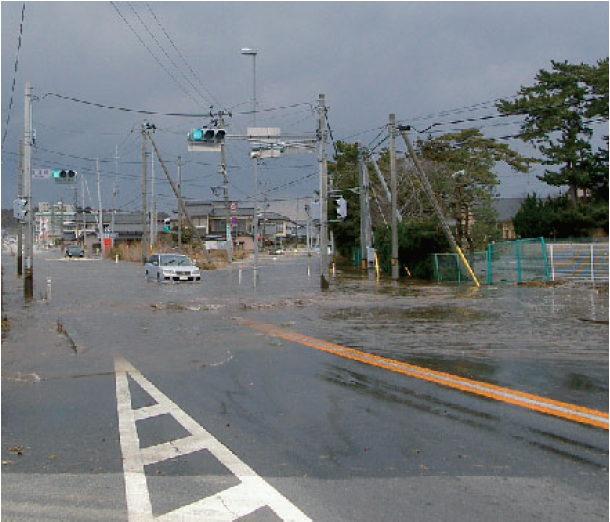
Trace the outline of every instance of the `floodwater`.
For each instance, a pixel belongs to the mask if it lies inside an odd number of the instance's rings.
[[[504,285],[476,287],[421,282],[407,279],[396,281],[352,268],[340,268],[331,278],[330,290],[320,290],[319,258],[302,255],[261,256],[255,286],[253,268],[236,263],[229,267],[205,273],[200,284],[170,284],[145,281],[142,265],[108,260],[66,260],[56,251],[40,252],[35,259],[35,299],[25,304],[15,274],[15,258],[3,254],[5,289],[3,305],[10,318],[12,307],[27,306],[37,317],[61,324],[67,333],[79,331],[78,336],[69,337],[76,350],[93,360],[97,345],[159,357],[159,364],[181,365],[197,359],[203,339],[210,348],[207,364],[218,364],[231,356],[231,343],[246,343],[243,335],[227,341],[239,316],[292,329],[301,333],[382,356],[559,400],[606,411],[608,406],[608,287],[579,283],[552,285]],[[168,344],[181,348],[171,360],[162,362],[160,354]],[[11,356],[4,353],[3,366]]]

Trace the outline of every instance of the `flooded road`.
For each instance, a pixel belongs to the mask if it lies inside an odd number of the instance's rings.
[[[203,274],[201,284],[161,284],[145,281],[141,265],[103,260],[65,260],[52,251],[35,258],[35,300],[24,306],[12,258],[3,255],[5,287],[3,312],[14,317],[14,327],[2,342],[3,409],[3,471],[29,479],[44,474],[95,472],[112,481],[104,486],[124,498],[123,470],[115,394],[115,361],[120,358],[227,446],[313,520],[404,520],[407,511],[411,520],[512,518],[546,520],[608,519],[608,431],[603,429],[454,389],[317,349],[315,343],[328,343],[388,360],[568,404],[608,414],[608,288],[577,284],[546,286],[503,285],[477,288],[375,278],[358,270],[341,269],[332,277],[330,290],[320,291],[318,258],[292,255],[262,258],[255,286],[252,268],[238,265]],[[145,467],[155,516],[174,509],[168,499],[155,503],[172,479],[181,481],[176,505],[201,492],[200,476],[220,475],[192,457]],[[179,436],[157,419],[138,424],[142,446]],[[132,384],[132,404],[151,400],[137,385]],[[258,509],[261,519],[278,520],[270,507]],[[285,335],[247,325],[269,325]],[[125,521],[126,506],[113,515]],[[19,457],[10,449],[28,447]],[[50,278],[50,299],[44,299]],[[39,401],[33,416],[31,401]]]

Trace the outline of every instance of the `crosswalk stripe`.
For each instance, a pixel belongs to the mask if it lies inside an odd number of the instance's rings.
[[[297,522],[311,521],[305,514],[270,485],[159,390],[126,360],[120,357],[115,360],[116,387],[120,442],[122,451],[128,515],[130,521],[147,522],[155,520],[172,521],[204,520],[215,522],[236,520],[266,506],[283,519]],[[239,480],[240,484],[154,518],[145,472],[145,466],[192,453],[206,449]],[[189,436],[156,445],[141,448],[136,425],[137,421],[169,414],[189,432]],[[135,380],[157,403],[137,409],[132,408],[128,376]]]

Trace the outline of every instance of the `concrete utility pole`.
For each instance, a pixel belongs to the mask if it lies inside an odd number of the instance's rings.
[[[368,268],[368,262],[369,248],[372,247],[372,237],[370,213],[369,198],[369,185],[368,174],[366,164],[365,151],[362,147],[360,142],[358,142],[358,165],[359,183],[360,205],[360,231],[361,253],[361,266],[364,271]]]
[[[99,166],[99,159],[97,158],[95,159],[96,163],[97,186],[98,198],[98,209],[99,215],[98,228],[100,240],[100,248],[102,256],[103,256],[105,248],[104,238],[103,215],[103,211],[101,195],[101,188]],[[63,218],[62,221],[63,224]]]
[[[210,254],[197,232],[195,225],[181,197],[177,187],[166,168],[165,164],[155,143],[150,132],[145,133],[149,139],[167,178],[174,193],[191,229],[193,236],[197,242],[205,256],[208,263],[212,263],[212,259]]]
[[[25,85],[24,142],[24,198],[26,201],[26,231],[24,261],[24,296],[27,298],[33,298],[33,206],[31,184],[31,158],[33,141],[32,118],[32,88],[29,80],[26,80]]]
[[[118,152],[118,146],[115,146],[115,154],[114,158],[115,162],[115,174],[113,186],[113,191],[112,193],[113,197],[112,214],[111,229],[112,237],[111,241],[112,247],[114,247],[115,237],[115,226],[116,204],[117,188],[118,166],[119,155]]]
[[[141,137],[142,141],[141,145],[142,179],[142,239],[142,263],[145,264],[148,257],[146,236],[147,238],[147,210],[146,206],[147,190],[146,183],[147,179],[146,170],[146,133],[144,123],[141,126]]]
[[[384,177],[380,169],[376,160],[371,156],[371,160],[375,169],[375,171],[381,183],[388,202],[391,204],[392,198],[391,194]],[[402,222],[402,215],[398,212],[397,217],[398,222]]]
[[[18,219],[17,248],[17,273],[20,278],[23,274],[23,228],[22,221]],[[23,193],[23,140],[19,140],[19,149],[18,172],[18,197],[21,198]]]
[[[255,155],[253,159],[254,194],[253,232],[254,247],[253,260],[253,272],[254,270],[253,281],[255,287],[257,280],[258,256],[259,252],[258,241],[258,156]],[[256,126],[257,100],[256,91],[256,58],[258,53],[256,50],[248,48],[242,48],[241,54],[247,56],[252,56],[253,60],[253,128],[257,127]]]
[[[432,204],[447,238],[453,249],[457,254],[466,272],[473,280],[476,286],[480,286],[479,282],[457,243],[446,221],[442,211],[437,201],[427,176],[420,164],[412,145],[406,133],[411,128],[408,126],[400,126],[400,132],[403,140],[407,146],[409,153],[418,172],[423,188]]]
[[[396,125],[395,114],[389,114],[390,154],[391,186],[391,275],[392,279],[398,279],[399,275],[398,252],[397,210],[397,185],[396,162],[396,148],[395,144],[396,132]]]
[[[178,205],[178,250],[180,254],[182,251],[182,210],[180,205]],[[181,192],[182,180],[182,165],[181,156],[178,156],[177,166],[178,168],[178,197],[180,200],[182,196]]]
[[[224,197],[226,217],[226,244],[227,260],[228,264],[232,264],[232,252],[231,215],[229,199],[229,192],[226,162],[225,140],[222,140],[220,145],[221,153],[221,164],[220,171],[223,176],[224,190]],[[219,124],[221,129],[224,129],[224,111],[219,111]]]
[[[150,211],[150,241],[149,243],[152,250],[156,240],[156,229],[157,225],[156,206],[155,184],[154,161],[154,155],[151,147],[151,182]]]
[[[319,145],[319,154],[318,158],[320,171],[320,256],[321,278],[321,288],[325,289],[329,287],[329,278],[328,269],[329,265],[328,254],[328,237],[327,226],[328,212],[327,208],[328,202],[328,180],[326,156],[326,140],[327,136],[326,127],[326,117],[325,94],[320,94],[318,110],[319,112],[318,135]]]

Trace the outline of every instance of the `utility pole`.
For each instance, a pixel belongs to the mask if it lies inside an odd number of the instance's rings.
[[[318,131],[319,149],[319,154],[318,158],[320,171],[320,248],[321,288],[325,289],[329,287],[329,279],[328,269],[329,265],[328,254],[328,236],[327,227],[328,211],[327,207],[328,203],[328,180],[326,156],[326,117],[325,94],[320,94],[318,107],[319,115]]]
[[[457,243],[446,221],[442,211],[437,201],[427,176],[420,164],[412,145],[406,133],[411,128],[408,126],[401,126],[399,130],[404,141],[407,146],[409,153],[418,172],[423,188],[432,204],[447,238],[453,249],[457,254],[468,275],[472,278],[478,288],[480,285],[473,271]]]
[[[178,250],[180,254],[182,251],[182,209],[179,203],[178,208]],[[178,168],[178,197],[180,200],[182,196],[181,192],[182,180],[182,167],[181,156],[178,156],[177,166]]]
[[[364,150],[361,143],[358,141],[358,165],[359,183],[360,205],[360,232],[361,254],[361,268],[365,271],[368,267],[368,255],[369,249],[372,245],[371,235],[369,234],[370,220],[369,195],[369,185]]]
[[[83,248],[87,249],[87,227],[85,207],[86,202],[85,195],[85,183],[84,174],[81,173],[80,176],[81,181],[82,201],[82,207],[83,229]]]
[[[147,245],[147,210],[146,206],[147,190],[146,183],[147,179],[146,170],[146,141],[145,125],[141,124],[141,137],[142,141],[141,146],[141,151],[142,159],[141,157],[142,169],[142,242],[141,240],[142,248],[142,263],[145,264],[148,258]]]
[[[384,177],[378,165],[376,160],[372,157],[370,157],[371,161],[373,164],[376,173],[382,185],[387,201],[391,204],[392,197]],[[397,213],[397,221],[402,223],[402,215],[399,213]]]
[[[225,228],[227,260],[228,264],[232,264],[232,249],[231,216],[229,198],[229,192],[227,170],[226,161],[225,140],[222,140],[220,145],[221,157],[221,164],[220,171],[223,176],[224,190],[224,195],[226,222],[226,226]],[[221,129],[224,129],[224,111],[219,111],[219,124]]]
[[[396,127],[395,114],[390,114],[389,130],[390,136],[390,159],[391,181],[391,275],[392,279],[398,279],[399,275],[398,252],[397,210],[397,186],[395,138],[396,138]]]
[[[115,225],[116,205],[117,187],[118,165],[119,154],[118,153],[118,146],[115,146],[115,154],[114,158],[115,162],[115,174],[113,186],[113,204],[112,215],[111,230],[112,236],[111,243],[114,248],[115,234]]]
[[[95,158],[96,164],[97,185],[98,199],[99,219],[98,226],[100,241],[100,246],[102,257],[104,253],[104,238],[103,218],[103,214],[101,194],[100,174],[99,169],[99,158]]]
[[[60,246],[63,247],[64,222],[64,217],[65,209],[63,201],[61,201],[57,203],[59,203],[59,207],[60,225],[60,236],[59,234],[60,242]]]
[[[159,151],[150,133],[146,133],[150,141],[167,178],[180,206],[191,229],[193,236],[199,245],[206,258],[208,263],[212,263],[212,258],[204,243],[197,232],[195,225],[186,207],[182,198],[180,197],[178,189],[175,183],[171,177],[163,161]]]
[[[22,221],[18,219],[17,248],[17,273],[20,278],[23,274],[23,228]],[[21,198],[23,191],[23,140],[19,140],[19,150],[18,173],[18,197]]]
[[[363,155],[363,161],[364,195],[365,217],[365,242],[367,250],[367,263],[371,263],[375,260],[371,258],[370,250],[373,246],[373,237],[372,222],[370,206],[370,180],[366,161],[368,156]]]
[[[31,184],[32,179],[31,160],[33,140],[32,117],[32,90],[30,81],[26,79],[25,86],[24,141],[24,198],[26,201],[26,230],[24,264],[24,296],[27,298],[33,298],[33,206]]]
[[[154,165],[154,156],[151,145],[151,185],[150,208],[150,246],[152,251],[156,238],[156,229],[157,225],[156,208],[155,182]]]

